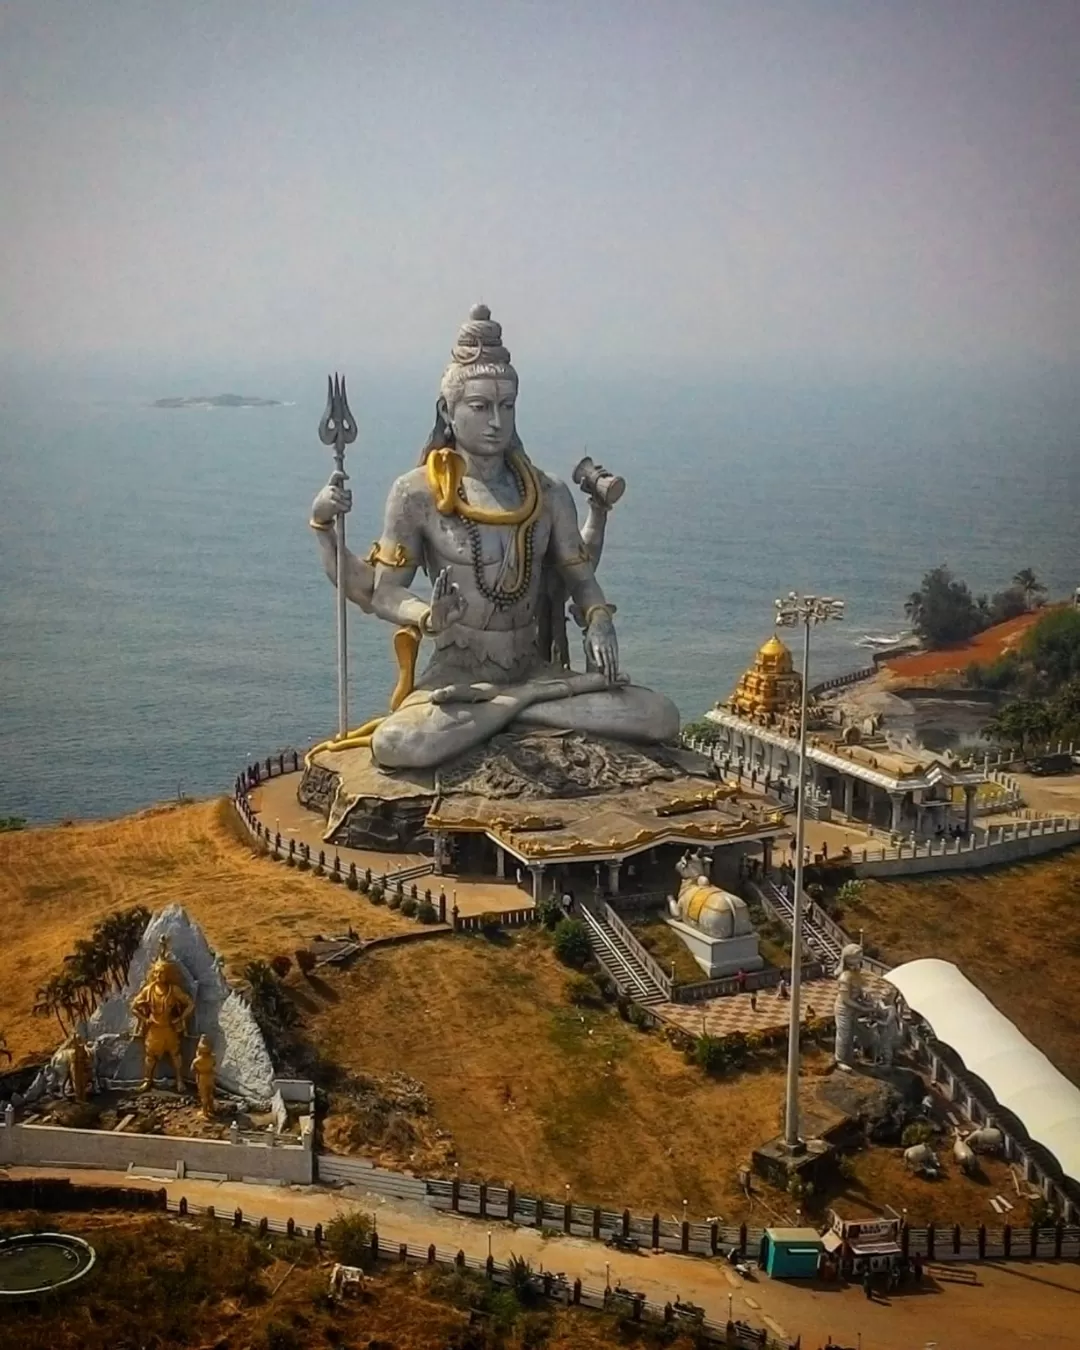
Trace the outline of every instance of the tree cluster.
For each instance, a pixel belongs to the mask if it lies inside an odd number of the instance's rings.
[[[969,672],[969,683],[1014,692],[1019,696],[999,709],[983,731],[990,740],[1017,749],[1022,755],[1028,748],[1055,741],[1080,741],[1080,610],[1060,609],[1049,611],[1032,627],[1018,651],[1008,653],[988,667]]]
[[[147,908],[139,905],[110,915],[97,924],[88,939],[78,939],[71,953],[64,957],[60,972],[38,989],[33,1013],[43,1016],[55,1015],[65,1036],[81,1021],[85,1021],[112,992],[123,988],[131,961],[137,951],[151,916]]]
[[[1010,586],[990,597],[983,595],[975,596],[965,582],[954,577],[948,566],[942,565],[929,570],[923,577],[919,589],[910,594],[904,608],[916,634],[932,650],[963,644],[988,627],[1018,616],[1040,605],[1047,589],[1031,568],[1025,568],[1016,573]]]

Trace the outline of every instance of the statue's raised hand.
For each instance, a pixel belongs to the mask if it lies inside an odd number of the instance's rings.
[[[318,525],[328,525],[334,523],[338,515],[348,514],[352,506],[352,493],[344,485],[348,476],[336,470],[331,476],[327,485],[317,494],[312,506],[311,520]]]
[[[425,626],[430,633],[437,633],[443,631],[464,618],[468,606],[467,601],[452,578],[450,568],[444,568],[436,578],[433,586],[430,610]]]
[[[620,682],[618,659],[618,642],[613,622],[610,613],[604,608],[598,606],[592,610],[584,637],[584,644],[587,661],[590,668],[601,671],[610,684]]]

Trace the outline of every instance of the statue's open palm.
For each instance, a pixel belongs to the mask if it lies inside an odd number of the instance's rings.
[[[468,602],[454,581],[449,568],[444,568],[437,577],[433,586],[428,627],[432,633],[441,632],[464,618],[468,607]]]

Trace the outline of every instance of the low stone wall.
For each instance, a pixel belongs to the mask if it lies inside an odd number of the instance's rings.
[[[895,848],[856,852],[851,861],[855,876],[862,877],[905,876],[916,874],[970,870],[1016,862],[1080,845],[1080,818],[1061,817],[993,827],[984,833],[964,840],[947,840],[905,845]]]
[[[301,1144],[283,1144],[268,1134],[265,1143],[239,1138],[235,1141],[77,1129],[51,1125],[19,1124],[7,1118],[0,1126],[0,1166],[30,1166],[83,1167],[119,1171],[142,1168],[181,1177],[189,1173],[202,1173],[235,1181],[250,1180],[310,1185],[314,1179],[312,1135],[308,1129]]]

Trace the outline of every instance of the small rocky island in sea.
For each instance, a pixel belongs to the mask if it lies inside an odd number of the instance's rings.
[[[262,407],[283,406],[278,400],[246,396],[230,393],[212,396],[180,397],[172,397],[155,400],[152,407],[175,409],[177,408]]]

